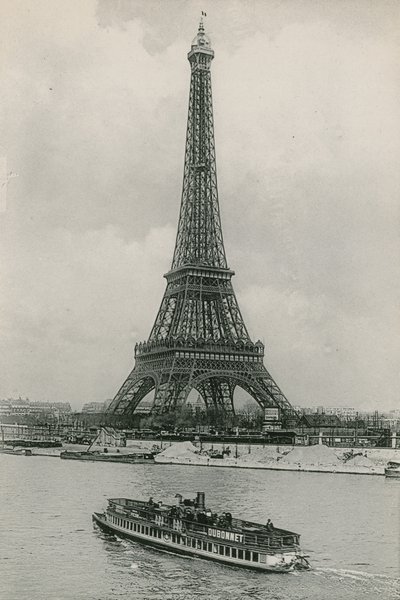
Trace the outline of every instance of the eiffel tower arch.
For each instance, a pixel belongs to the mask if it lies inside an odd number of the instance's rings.
[[[271,376],[264,365],[264,346],[259,340],[255,343],[251,340],[243,319],[231,282],[234,272],[228,268],[222,234],[218,197],[210,68],[214,53],[201,21],[188,56],[191,72],[182,197],[176,242],[171,268],[165,276],[167,284],[161,304],[148,340],[135,345],[135,365],[110,405],[108,413],[119,415],[132,415],[142,399],[154,389],[153,413],[172,411],[184,404],[191,390],[195,389],[202,397],[207,408],[227,414],[234,413],[233,394],[236,387],[243,388],[262,408],[273,407],[290,414],[292,407]]]

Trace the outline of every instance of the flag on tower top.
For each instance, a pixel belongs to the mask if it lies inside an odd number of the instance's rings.
[[[204,11],[201,12],[202,16],[207,16],[206,13],[207,12],[202,12]]]

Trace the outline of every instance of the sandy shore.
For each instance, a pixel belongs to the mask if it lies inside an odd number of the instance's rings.
[[[378,452],[370,450],[368,456],[366,451],[362,452],[329,447],[322,445],[303,447],[267,447],[246,453],[243,448],[237,457],[227,456],[223,458],[211,458],[207,452],[199,452],[199,449],[189,442],[175,443],[155,457],[155,461],[160,464],[175,464],[199,466],[277,470],[313,472],[339,473],[363,475],[384,475],[384,468],[388,458],[380,456]],[[389,448],[386,454],[396,456],[396,451],[390,452]]]
[[[311,472],[342,473],[364,475],[384,475],[384,467],[380,466],[373,467],[369,467],[341,465],[321,465],[305,464],[307,465],[298,464],[288,465],[290,464],[248,462],[240,461],[240,459],[216,459],[199,456],[191,458],[185,457],[167,457],[159,456],[155,458],[155,462],[166,464],[177,464],[198,466],[222,467],[273,470],[300,471]]]

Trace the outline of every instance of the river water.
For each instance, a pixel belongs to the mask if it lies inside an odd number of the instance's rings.
[[[165,465],[131,465],[66,461],[51,457],[31,457],[0,455],[0,597],[9,600],[197,600],[201,599],[236,600],[360,600],[390,600],[400,598],[400,480],[385,481],[385,477]],[[226,510],[234,515],[261,522],[271,517],[274,524],[300,533],[302,549],[310,556],[312,571],[290,574],[265,574],[197,559],[176,556],[107,535],[92,527],[91,512],[104,508],[108,497],[172,499],[177,492],[192,498],[197,491],[205,491],[208,505],[216,512]]]

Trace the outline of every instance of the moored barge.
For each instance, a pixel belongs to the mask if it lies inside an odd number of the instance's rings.
[[[175,506],[156,503],[150,498],[148,502],[124,498],[109,499],[107,509],[102,513],[93,513],[93,520],[102,530],[168,551],[218,561],[225,563],[264,571],[287,572],[296,569],[309,569],[309,564],[306,557],[300,550],[298,534],[287,530],[274,528],[272,524],[264,525],[235,518],[228,512],[217,514],[206,508],[204,492],[198,492],[195,500],[183,500],[182,496],[177,493]]]
[[[60,459],[93,461],[112,462],[133,464],[138,463],[154,463],[154,459],[155,453],[151,452],[132,453],[128,454],[93,451],[85,451],[81,452],[75,451],[65,451],[60,453]]]

